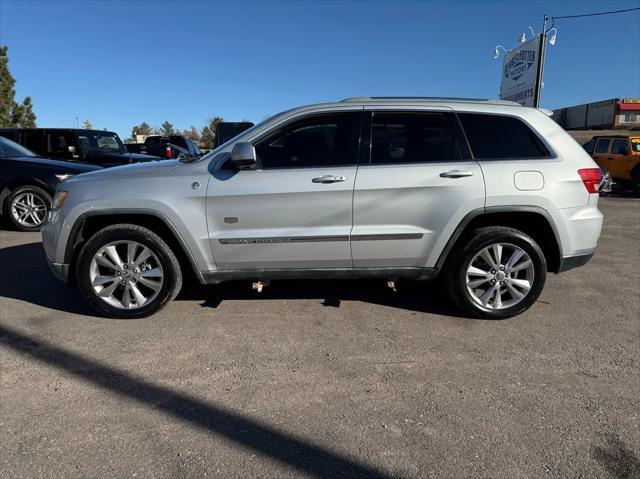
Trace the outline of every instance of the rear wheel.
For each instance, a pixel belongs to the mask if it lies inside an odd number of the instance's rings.
[[[515,229],[502,227],[489,227],[476,230],[463,248],[453,259],[447,272],[447,288],[451,297],[461,309],[473,316],[490,319],[501,319],[511,317],[526,311],[536,300],[542,291],[546,278],[546,262],[543,252],[532,238]]]
[[[174,253],[160,237],[150,230],[140,226],[128,224],[119,224],[104,228],[89,239],[82,249],[78,258],[76,276],[80,289],[91,306],[105,316],[117,318],[136,318],[148,316],[158,311],[176,296],[180,290],[182,282],[182,276],[179,263]]]
[[[16,188],[7,199],[5,203],[5,214],[10,220],[16,229],[27,232],[35,232],[40,230],[46,220],[52,199],[50,195],[44,190],[38,187],[29,185]]]

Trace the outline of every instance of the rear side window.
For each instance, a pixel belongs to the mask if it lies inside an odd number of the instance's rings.
[[[372,137],[371,164],[415,163],[453,161],[461,158],[460,152],[456,142],[453,129],[447,116],[439,113],[395,113],[377,112],[373,115],[371,133]]]
[[[599,139],[597,142],[595,150],[596,153],[606,153],[608,152],[610,140],[608,139]]]
[[[596,141],[596,140],[592,138],[592,139],[582,145],[586,152],[591,153],[589,154],[593,153]]]
[[[44,137],[44,130],[25,130],[22,134],[22,138],[21,144],[26,147],[26,148],[39,154],[46,154],[45,146],[43,141]]]
[[[18,133],[14,131],[2,131],[1,133],[0,131],[0,136],[2,136],[12,141],[17,142],[18,142]]]
[[[613,154],[617,154],[624,155],[628,154],[627,141],[626,139],[617,139],[613,141],[612,149],[611,153]]]
[[[458,115],[464,129],[475,159],[524,159],[547,158],[551,156],[549,151],[528,125],[518,118],[506,116],[469,113],[462,113]]]

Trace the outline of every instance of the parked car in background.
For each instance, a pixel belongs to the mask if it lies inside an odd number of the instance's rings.
[[[151,135],[146,138],[143,144],[135,143],[131,143],[125,144],[126,149],[131,153],[138,153],[148,155],[153,155],[169,159],[176,158],[186,151],[189,156],[199,156],[201,152],[196,142],[183,136],[179,135],[164,136],[156,135]]]
[[[616,185],[640,193],[640,135],[636,136],[595,136],[582,146],[590,154],[597,164],[608,171]]]
[[[23,231],[39,231],[48,214],[56,186],[60,182],[70,177],[78,174],[103,169],[100,167],[91,165],[58,161],[39,157],[22,146],[0,136],[0,215],[10,221],[16,229]]]
[[[577,143],[543,111],[504,101],[406,98],[355,98],[340,102],[302,107],[283,112],[248,130],[204,157],[137,165],[98,172],[68,180],[56,191],[55,208],[43,230],[43,243],[51,270],[59,279],[78,285],[85,299],[104,316],[126,318],[148,316],[165,306],[180,292],[183,276],[189,271],[205,285],[230,280],[254,280],[258,290],[270,280],[281,278],[384,278],[392,285],[398,278],[429,279],[441,276],[452,299],[469,315],[500,320],[523,312],[535,303],[544,286],[547,272],[557,273],[586,264],[594,253],[604,220],[597,207],[601,170]]]
[[[32,129],[10,128],[2,128],[0,132],[0,136],[7,138],[42,156],[68,161],[83,162],[106,167],[163,159],[145,155],[129,153],[116,133],[103,130],[69,129],[59,128],[38,128]]]
[[[613,191],[613,181],[608,171],[604,168],[600,166],[601,175],[602,179],[598,188],[600,195],[605,196],[609,194]]]

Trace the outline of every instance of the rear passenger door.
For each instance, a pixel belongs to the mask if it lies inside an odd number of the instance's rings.
[[[368,113],[366,152],[365,161],[360,163],[356,180],[353,205],[354,213],[351,243],[354,267],[433,267],[453,228],[470,211],[484,206],[484,185],[482,173],[477,163],[471,160],[456,117],[451,111],[427,111],[377,110],[372,107]]]

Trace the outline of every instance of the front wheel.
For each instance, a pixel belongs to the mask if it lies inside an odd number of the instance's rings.
[[[147,228],[130,224],[118,224],[104,228],[91,237],[83,247],[79,255],[77,263],[76,276],[79,287],[89,304],[103,315],[115,318],[138,318],[148,316],[160,310],[179,293],[183,281],[179,262],[170,247],[156,234]]]
[[[537,299],[543,289],[546,278],[546,261],[542,250],[532,238],[518,230],[504,227],[488,227],[475,230],[470,239],[453,259],[447,272],[447,288],[451,297],[460,308],[472,316],[489,319],[502,319],[514,316],[527,310]]]

